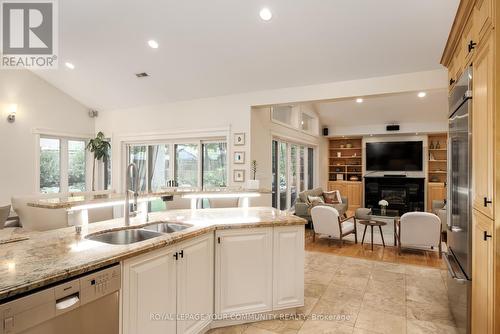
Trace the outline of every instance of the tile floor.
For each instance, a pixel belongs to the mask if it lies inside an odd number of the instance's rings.
[[[317,333],[351,333],[355,334],[386,333],[391,334],[406,333],[411,334],[458,333],[448,308],[446,289],[446,271],[442,269],[362,259],[326,253],[307,251],[305,265],[305,306],[298,311],[306,319],[288,320],[272,320],[212,330],[210,334],[227,334]],[[341,315],[342,319],[317,319],[323,315]]]

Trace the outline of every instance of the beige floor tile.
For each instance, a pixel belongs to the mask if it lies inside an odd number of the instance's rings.
[[[297,315],[303,316],[307,316],[309,315],[316,304],[318,302],[319,298],[311,297],[306,297],[308,296],[304,297],[304,306],[297,309]]]
[[[304,296],[307,297],[320,298],[323,294],[327,287],[326,285],[318,284],[310,284],[306,283],[305,285],[304,283]]]
[[[450,326],[454,326],[455,325],[453,317],[449,309],[448,305],[423,303],[419,303],[414,301],[409,300],[406,305],[407,311],[407,318],[417,320],[428,321]]]
[[[328,287],[322,296],[322,300],[334,303],[339,303],[350,304],[356,306],[360,306],[364,295],[364,291],[357,290],[339,286],[338,284],[332,283]]]
[[[379,333],[386,334],[402,334],[406,333],[406,317],[392,315],[387,313],[377,312],[366,310],[361,310],[358,315],[357,320],[354,327],[367,330],[373,330]]]
[[[373,270],[378,270],[404,274],[405,272],[405,266],[403,265],[387,262],[375,261],[373,266]]]
[[[241,334],[245,332],[245,331],[249,326],[248,324],[244,324],[242,325],[238,325],[226,327],[219,328],[213,329],[207,332],[207,333],[212,334]]]
[[[407,322],[407,333],[410,334],[459,334],[458,330],[454,327],[432,322],[416,320],[408,319]]]
[[[298,334],[351,334],[353,331],[353,327],[340,324],[334,321],[311,320],[307,320],[299,331]]]
[[[379,333],[372,331],[358,328],[354,328],[353,334],[379,334]]]
[[[407,265],[405,271],[406,275],[411,276],[413,276],[418,279],[427,278],[432,278],[441,279],[441,276],[440,269],[432,268],[428,267],[420,266]]]
[[[371,273],[370,278],[374,281],[382,282],[388,285],[399,284],[404,284],[405,280],[405,274],[386,271],[380,270],[376,269],[378,270],[373,270]]]
[[[276,333],[283,334],[287,333],[296,332],[303,326],[304,320],[267,320],[269,321],[264,321],[253,323],[252,322],[251,327],[255,327],[260,329],[264,329]]]
[[[244,334],[276,334],[276,332],[267,330],[262,328],[256,327],[255,327],[252,325],[250,325],[244,332]]]
[[[434,304],[439,305],[446,306],[448,303],[447,295],[446,291],[442,290],[434,289],[428,289],[419,287],[411,286],[406,286],[406,297],[407,301],[412,301],[420,303]]]
[[[361,310],[375,311],[383,313],[386,313],[398,316],[406,317],[406,301],[404,295],[396,295],[388,294],[378,291],[367,291],[364,296],[362,304]]]
[[[387,283],[389,282],[375,281],[370,279],[366,288],[366,292],[378,292],[388,294],[395,297],[400,296],[405,297],[406,293],[405,282],[393,282]]]
[[[339,301],[337,303],[320,299],[315,306],[312,311],[309,319],[314,320],[320,319],[325,320],[330,320],[343,325],[354,326],[355,321],[356,321],[360,306],[356,305],[343,303]]]
[[[330,284],[330,285],[334,284],[340,286],[338,287],[343,287],[361,291],[365,291],[366,288],[368,283],[369,278],[367,277],[345,276],[347,275],[334,275],[334,276]]]
[[[334,273],[335,272],[328,272],[312,270],[306,270],[304,274],[304,282],[310,284],[317,284],[328,285],[331,281],[333,277]]]

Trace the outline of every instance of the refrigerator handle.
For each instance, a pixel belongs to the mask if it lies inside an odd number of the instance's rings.
[[[450,262],[449,261],[448,257],[453,255],[446,253],[445,254],[443,257],[447,266],[450,276],[456,281],[461,284],[466,284],[468,281],[468,279],[460,276],[464,276],[462,275],[457,275]]]

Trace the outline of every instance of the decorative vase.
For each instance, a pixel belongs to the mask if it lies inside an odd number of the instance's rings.
[[[381,215],[386,215],[386,206],[381,206]]]
[[[251,180],[247,180],[247,189],[250,190],[258,190],[260,187],[260,181],[258,180],[253,180],[249,179]]]
[[[434,144],[432,140],[431,143],[429,147],[429,149],[434,149]]]
[[[436,145],[436,149],[440,149],[441,148],[440,145],[439,140]]]

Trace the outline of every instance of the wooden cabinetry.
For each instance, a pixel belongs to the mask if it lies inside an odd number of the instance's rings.
[[[213,313],[213,279],[214,275],[213,258],[213,250],[214,246],[213,233],[181,244],[175,247],[156,251],[124,261],[123,266],[122,323],[122,333],[127,334],[146,333],[150,334],[163,333],[197,333],[207,326],[211,319],[207,318],[196,320],[177,320],[174,315],[179,314],[185,315],[208,314]]]
[[[487,216],[493,219],[493,207],[492,203],[493,199],[494,175],[494,128],[493,124],[494,104],[494,80],[493,82],[494,70],[493,35],[491,34],[486,40],[479,45],[475,59],[473,63],[473,80],[472,145],[473,164],[472,169],[472,198],[474,208],[478,210]]]
[[[304,306],[304,226],[290,226],[284,227],[274,228],[273,243],[273,310]]]
[[[217,244],[216,248],[215,291],[215,308],[217,314],[238,314],[271,311],[273,306],[272,294],[273,284],[273,228],[256,228],[255,229],[221,230],[216,232]]]
[[[332,138],[329,142],[329,181],[360,181],[362,174],[362,138]]]
[[[500,244],[498,240],[500,225],[497,213],[500,209],[500,204],[496,199],[496,193],[500,184],[500,174],[494,171],[500,169],[500,152],[496,146],[498,142],[497,125],[500,120],[500,105],[495,101],[500,82],[497,75],[500,64],[498,45],[499,37],[495,28],[499,19],[500,3],[496,0],[461,0],[441,62],[449,71],[449,78],[457,78],[467,66],[472,65],[472,184],[471,188],[473,211],[472,234],[472,304],[471,319],[472,333],[500,333],[500,307],[494,306],[493,299],[500,299],[500,275],[492,274],[500,271]],[[459,55],[466,45],[469,51],[469,45],[473,48],[471,53],[463,57]]]
[[[432,212],[432,202],[435,200],[445,200],[447,196],[445,184],[444,183],[434,182],[430,182],[428,183],[427,194],[427,210],[428,212]]]
[[[357,181],[358,182],[350,181],[329,181],[328,184],[328,191],[332,191],[337,190],[344,196],[348,198],[348,210],[352,211],[358,208],[363,207],[363,182]]]
[[[492,240],[493,230],[493,221],[476,210],[473,210],[472,235],[472,274],[473,278],[472,291],[472,314],[471,333],[480,333],[488,334],[493,333],[493,318],[489,315],[493,315],[493,303],[494,299],[493,290],[493,244]]]

